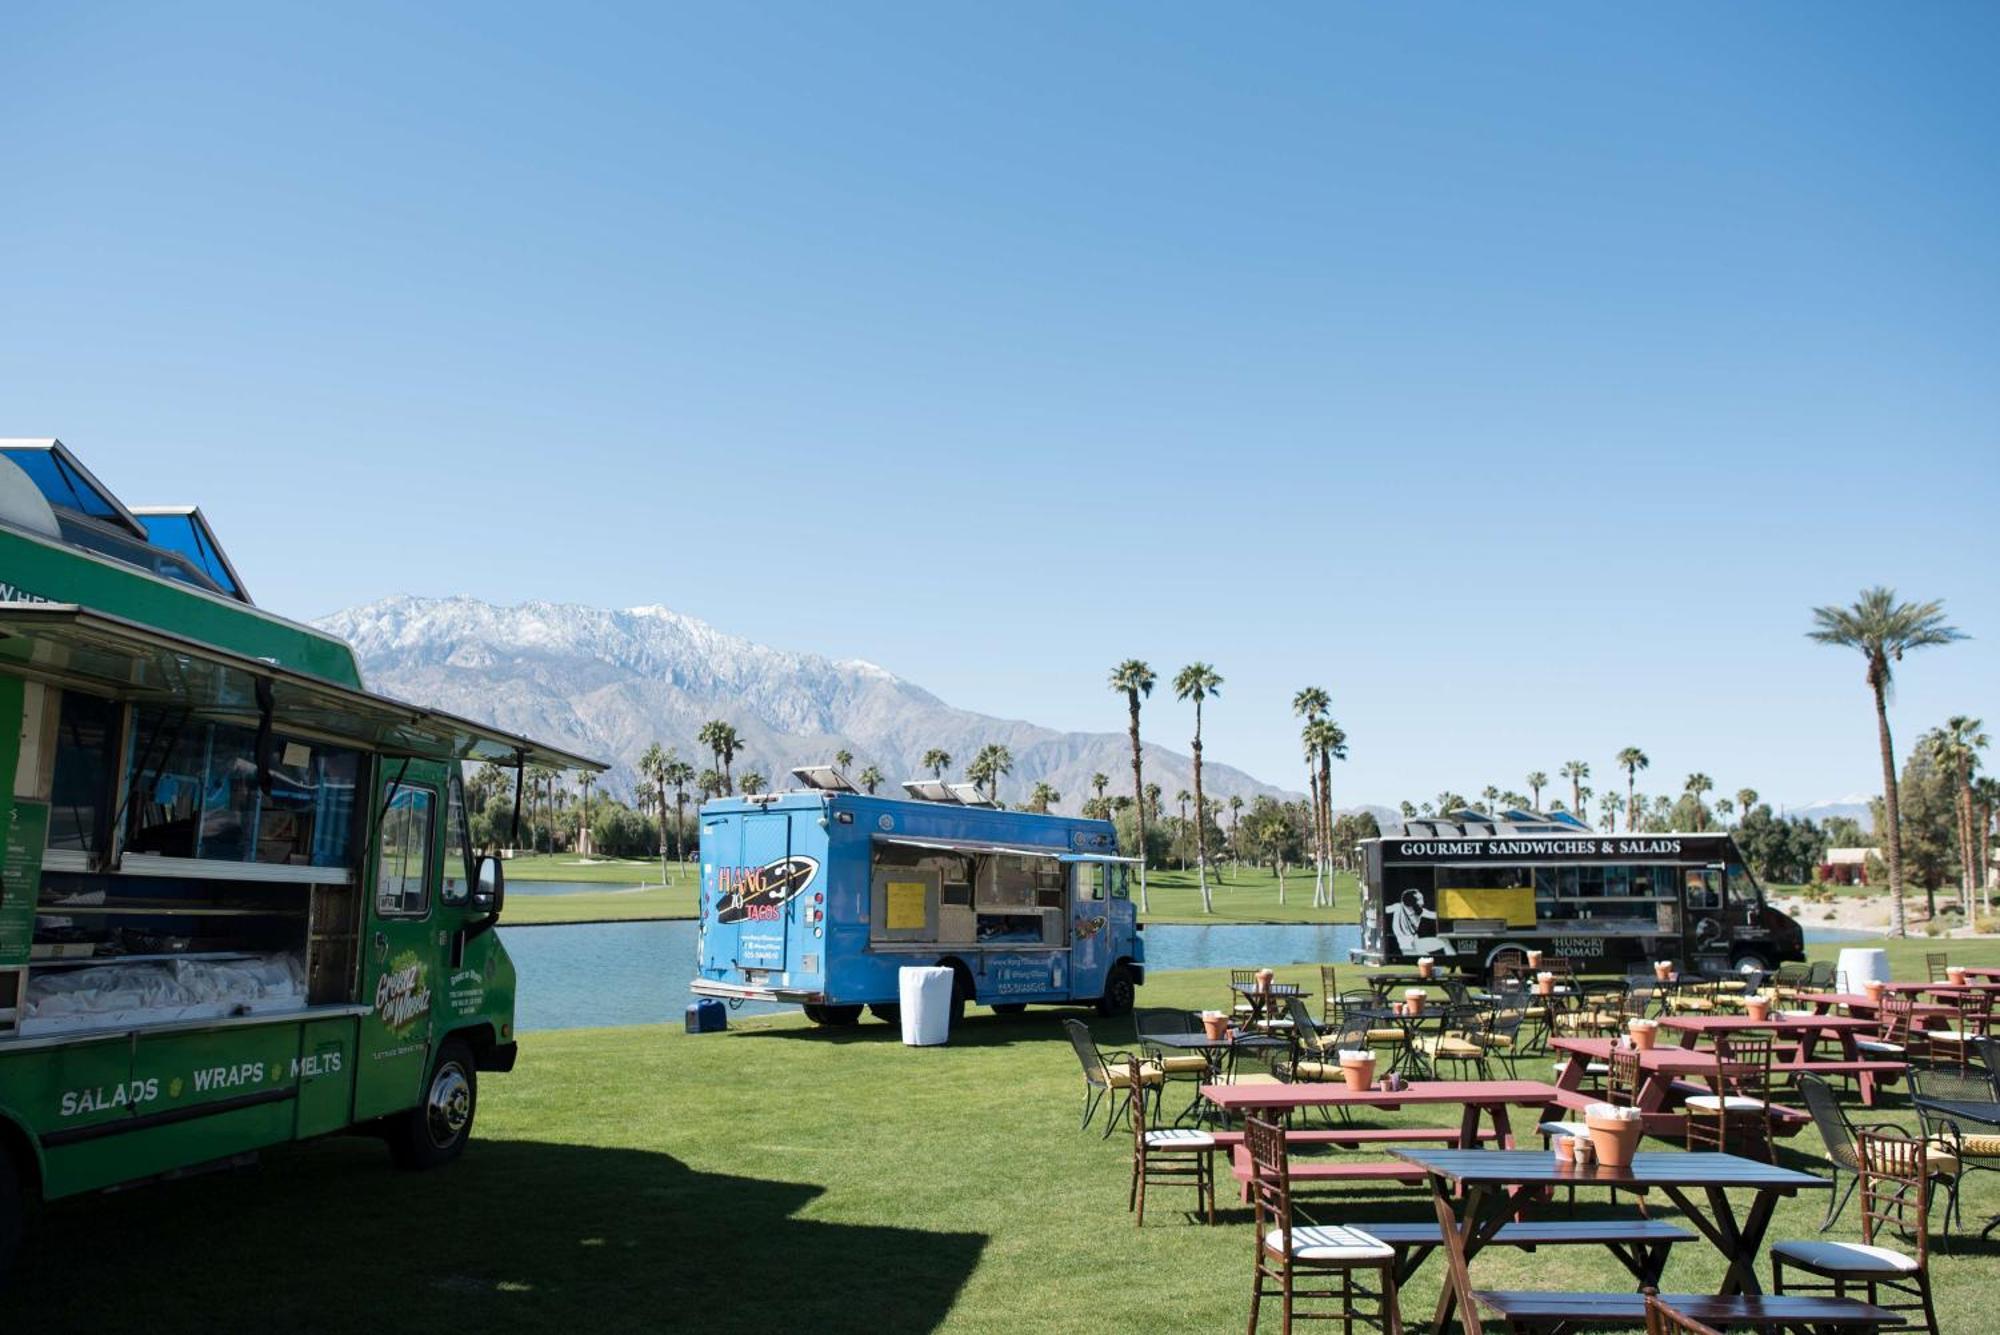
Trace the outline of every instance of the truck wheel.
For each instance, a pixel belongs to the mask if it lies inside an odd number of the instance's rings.
[[[887,1024],[894,1026],[900,1025],[900,1015],[901,1009],[899,1003],[879,1003],[869,1005],[869,1011],[877,1019]]]
[[[1004,1015],[1017,1015],[1023,1013],[1026,1009],[1026,1003],[1018,1002],[997,1002],[991,1004],[991,1009],[995,1014]]]
[[[471,1133],[477,1104],[477,1077],[472,1051],[462,1040],[453,1038],[443,1044],[421,1103],[394,1123],[387,1140],[395,1166],[408,1170],[431,1169],[448,1163],[460,1156]]]
[[[10,1155],[0,1148],[0,1281],[9,1273],[24,1230],[25,1203],[17,1171]]]
[[[1111,970],[1107,977],[1104,994],[1097,1004],[1098,1014],[1109,1017],[1124,1016],[1132,1011],[1136,998],[1136,987],[1131,973],[1124,965],[1118,965]]]
[[[807,1004],[804,1008],[807,1018],[818,1026],[832,1028],[850,1027],[858,1022],[862,1011],[861,1005],[843,1005]]]
[[[1746,974],[1752,972],[1768,972],[1770,967],[1767,961],[1758,953],[1745,953],[1737,955],[1732,964],[1732,968],[1739,974]]]

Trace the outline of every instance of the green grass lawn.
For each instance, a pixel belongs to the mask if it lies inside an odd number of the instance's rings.
[[[501,920],[507,926],[695,917],[695,889],[699,875],[695,862],[671,866],[672,882],[663,886],[661,864],[654,860],[614,859],[583,860],[567,854],[518,856],[507,861],[505,873],[510,886],[555,881],[605,885],[605,890],[541,895],[514,892],[508,896]]]
[[[259,1172],[217,1174],[58,1204],[46,1211],[0,1310],[6,1329],[381,1331],[385,1330],[830,1332],[1209,1331],[1240,1327],[1246,1314],[1252,1229],[1228,1196],[1218,1228],[1188,1224],[1160,1193],[1142,1231],[1124,1210],[1130,1139],[1079,1133],[1080,1071],[1057,1025],[1059,1010],[999,1018],[977,1008],[946,1049],[906,1050],[883,1023],[825,1034],[790,1016],[748,1020],[725,1034],[691,1037],[665,1026],[527,1035],[517,1071],[484,1080],[478,1137],[462,1162],[431,1175],[395,1174],[375,1144],[346,1139],[271,1151]],[[1625,1272],[1599,1252],[1561,1248],[1532,1255],[1490,1250],[1473,1264],[1479,1283],[1512,1287],[1626,1288]],[[1945,1331],[1992,1329],[1984,1288],[1999,1272],[2000,1245],[1959,1237],[1932,1262]],[[1414,1189],[1332,1189],[1306,1201],[1320,1220],[1429,1218],[1429,1201]],[[1141,994],[1148,1004],[1213,1005],[1224,999],[1223,973],[1157,974]],[[1667,1271],[1669,1288],[1712,1289],[1723,1266],[1704,1242],[1681,1246]],[[1781,1206],[1771,1237],[1815,1237],[1824,1197],[1815,1191]],[[1404,1295],[1412,1322],[1430,1312],[1443,1267],[1434,1255]],[[1978,1174],[1966,1186],[1968,1220],[2000,1210],[2000,1175]],[[1783,1148],[1786,1163],[1813,1168],[1818,1140],[1809,1129]],[[1107,1046],[1130,1043],[1130,1021],[1089,1018]],[[2000,962],[2000,943],[1953,946],[1963,962]],[[1889,947],[1904,976],[1921,968],[1921,941]],[[1873,1116],[1912,1123],[1900,1091]],[[1831,1237],[1857,1240],[1860,1216],[1852,1205]],[[1318,980],[1303,966],[1279,976]]]
[[[1285,904],[1278,903],[1278,879],[1269,868],[1223,864],[1210,868],[1210,895],[1215,913],[1206,916],[1202,910],[1196,874],[1192,871],[1148,871],[1149,912],[1143,916],[1148,923],[1204,923],[1257,922],[1298,923],[1352,923],[1357,921],[1358,881],[1345,872],[1336,877],[1334,905],[1330,908],[1313,909],[1311,869],[1289,871],[1285,878]]]

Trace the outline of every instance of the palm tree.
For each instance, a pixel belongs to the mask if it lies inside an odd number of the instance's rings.
[[[741,749],[740,735],[732,725],[722,720],[712,720],[702,725],[697,735],[698,741],[711,751],[724,785],[724,793],[734,791],[731,768],[732,762]]]
[[[1308,767],[1312,812],[1312,845],[1315,865],[1314,904],[1320,904],[1323,895],[1322,884],[1330,852],[1326,817],[1327,796],[1321,789],[1319,778],[1321,766],[1311,725],[1326,717],[1330,708],[1330,695],[1321,687],[1306,687],[1295,693],[1292,705],[1294,715],[1307,721],[1302,735]]]
[[[1061,800],[1060,792],[1044,781],[1038,781],[1032,789],[1026,810],[1042,813],[1048,813],[1050,807]]]
[[[1403,800],[1400,804],[1400,811],[1402,816],[1406,821],[1417,817],[1418,811],[1416,805],[1407,800]]]
[[[1616,765],[1627,773],[1628,781],[1627,810],[1627,832],[1637,832],[1640,824],[1640,811],[1635,790],[1636,773],[1649,767],[1650,760],[1641,748],[1628,746],[1620,751],[1616,758]]]
[[[1541,793],[1543,788],[1547,786],[1549,780],[1548,775],[1544,772],[1537,770],[1528,774],[1525,780],[1532,794],[1530,805],[1532,809],[1539,811],[1541,807]]]
[[[1694,819],[1697,832],[1705,831],[1706,823],[1706,807],[1703,801],[1704,795],[1713,789],[1713,780],[1704,773],[1699,772],[1688,775],[1684,783],[1684,792],[1695,799]]]
[[[1334,858],[1332,808],[1330,786],[1330,764],[1333,759],[1347,759],[1346,734],[1334,720],[1322,717],[1306,724],[1305,740],[1308,747],[1317,753],[1319,763],[1318,788],[1323,814],[1324,834],[1321,842],[1326,862],[1323,897],[1320,890],[1320,879],[1316,873],[1315,884],[1316,894],[1315,905],[1333,906],[1334,900]]]
[[[1143,780],[1140,728],[1141,700],[1149,695],[1157,680],[1153,671],[1143,660],[1128,659],[1115,666],[1109,677],[1109,688],[1125,695],[1127,701],[1135,799],[1142,798],[1147,791]],[[1141,913],[1148,911],[1147,877],[1146,802],[1139,801],[1137,807],[1137,830]]]
[[[1605,791],[1600,800],[1600,814],[1606,833],[1616,832],[1616,817],[1621,804],[1614,791]],[[1629,798],[1626,804],[1629,809]]]
[[[1202,708],[1205,699],[1218,695],[1224,680],[1211,665],[1198,661],[1184,667],[1176,676],[1174,684],[1177,698],[1194,703],[1195,725],[1192,743],[1192,768],[1197,819],[1195,833],[1198,881],[1205,913],[1212,911],[1211,896],[1206,877],[1206,819],[1204,815],[1203,779]]]
[[[1892,685],[1892,662],[1900,662],[1904,654],[1920,648],[1943,645],[1964,638],[1962,633],[1945,622],[1941,601],[1899,603],[1892,588],[1878,586],[1866,589],[1852,606],[1829,605],[1813,609],[1815,628],[1807,633],[1814,642],[1857,650],[1866,659],[1865,679],[1873,694],[1883,775],[1891,901],[1890,936],[1906,936],[1899,796],[1886,700]]]
[[[1973,796],[1977,811],[1976,827],[1978,876],[1983,912],[1990,913],[1992,909],[1990,882],[1991,854],[1990,841],[1995,814],[2000,811],[2000,780],[1992,776],[1982,776],[1973,781]]]
[[[721,796],[724,791],[724,778],[718,770],[712,768],[702,770],[697,779],[697,786],[704,798]]]
[[[1179,813],[1178,818],[1180,829],[1180,870],[1185,873],[1188,832],[1187,806],[1191,795],[1186,789],[1181,789],[1175,794]]]
[[[1486,805],[1484,809],[1487,815],[1492,815],[1497,812],[1501,794],[1497,785],[1489,784],[1482,791],[1481,796]]]
[[[1232,871],[1240,871],[1241,848],[1240,841],[1240,814],[1245,804],[1244,800],[1240,794],[1231,794],[1228,803],[1231,818],[1230,835],[1230,846],[1233,866]]]
[[[590,825],[589,809],[590,789],[594,781],[594,775],[587,771],[580,775],[581,791],[578,849],[580,853],[595,853],[588,845],[588,833]]]
[[[746,772],[736,784],[745,795],[753,796],[762,792],[766,785],[766,777],[757,771],[752,770]]]
[[[677,761],[677,756],[655,740],[643,753],[638,763],[638,770],[650,780],[646,790],[639,795],[643,806],[649,799],[656,808],[659,820],[659,841],[658,854],[662,864],[663,885],[671,875],[668,863],[668,843],[666,835],[666,797],[668,789],[666,774],[669,765]]]
[[[989,801],[998,807],[997,786],[1001,778],[1011,774],[1013,766],[1013,758],[1008,748],[996,743],[983,746],[967,769],[968,778],[977,786],[982,785],[986,787]]]
[[[668,765],[664,778],[674,792],[676,862],[684,865],[686,860],[684,809],[689,785],[696,782],[697,776],[694,766],[689,762],[676,758]]]
[[[1564,763],[1559,772],[1560,776],[1570,781],[1572,786],[1572,810],[1581,814],[1584,810],[1584,798],[1581,791],[1583,780],[1589,777],[1591,772],[1589,763],[1579,760],[1571,760]]]
[[[1715,812],[1721,820],[1724,827],[1728,826],[1730,817],[1735,813],[1735,807],[1733,801],[1727,797],[1722,797],[1717,799],[1714,805]]]
[[[1952,784],[1961,864],[1960,911],[1969,914],[1976,874],[1972,789],[1973,772],[1980,766],[1979,753],[1990,744],[1981,720],[1961,715],[1950,717],[1943,726],[1926,735],[1922,746],[1935,767],[1949,776]]]
[[[872,764],[862,770],[857,778],[864,791],[871,795],[875,794],[878,787],[883,781],[884,777],[879,768]]]
[[[951,767],[953,759],[949,753],[939,748],[930,748],[924,754],[921,761],[922,767],[931,771],[934,778],[941,781],[943,773]]]
[[[1735,795],[1736,808],[1739,814],[1739,824],[1751,814],[1759,798],[1757,791],[1746,787],[1738,789]]]
[[[536,811],[542,800],[545,787],[552,779],[555,772],[553,767],[537,763],[529,765],[525,778],[528,795],[531,850],[534,844],[534,833],[537,828]],[[549,851],[553,853],[553,840],[551,835]]]
[[[1140,809],[1142,813],[1147,813],[1147,818],[1155,820],[1159,818],[1160,805],[1164,792],[1158,783],[1150,782],[1145,785],[1144,801]]]
[[[1101,800],[1104,796],[1110,781],[1109,776],[1101,772],[1097,772],[1092,775],[1090,783],[1096,797]]]
[[[1470,807],[1468,800],[1450,790],[1446,790],[1438,795],[1435,800],[1438,816],[1447,817],[1456,811]]]
[[[844,775],[851,765],[854,759],[853,752],[842,747],[834,752],[834,761],[836,769]]]

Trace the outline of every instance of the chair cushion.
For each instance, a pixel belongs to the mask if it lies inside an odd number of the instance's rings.
[[[1406,1032],[1400,1028],[1375,1028],[1367,1031],[1367,1040],[1371,1043],[1402,1043],[1406,1037]]]
[[[1333,1262],[1344,1261],[1354,1262],[1394,1260],[1394,1250],[1364,1231],[1344,1226],[1300,1226],[1291,1230],[1291,1256],[1298,1260]],[[1283,1253],[1284,1232],[1274,1229],[1267,1233],[1264,1245],[1273,1252]]]
[[[1213,1083],[1229,1086],[1273,1085],[1282,1083],[1275,1075],[1264,1073],[1236,1073],[1224,1076]]]
[[[1709,1112],[1723,1111],[1763,1111],[1768,1105],[1762,1100],[1736,1095],[1718,1097],[1714,1095],[1695,1095],[1684,1100],[1687,1107]]]
[[[1964,1153],[1969,1156],[1980,1157],[2000,1157],[2000,1135],[1992,1134],[1976,1134],[1962,1137],[1961,1143]]]
[[[1115,1089],[1129,1088],[1131,1082],[1129,1070],[1122,1066],[1106,1068],[1106,1079],[1109,1086]],[[1160,1083],[1165,1075],[1158,1063],[1148,1061],[1141,1064],[1140,1069],[1141,1084],[1150,1085]]]
[[[1145,1142],[1150,1149],[1171,1150],[1199,1150],[1212,1149],[1216,1146],[1213,1136],[1207,1132],[1194,1129],[1181,1129],[1167,1128],[1146,1131]]]
[[[1856,1042],[1857,1049],[1866,1052],[1882,1053],[1897,1056],[1903,1055],[1906,1050],[1904,1046],[1899,1044],[1882,1040],[1868,1039],[1861,1039]]]
[[[1918,1267],[1915,1258],[1890,1249],[1866,1244],[1815,1240],[1811,1241],[1781,1241],[1769,1247],[1773,1257],[1822,1271],[1833,1271],[1853,1275],[1905,1275],[1917,1273]]]
[[[1483,1055],[1483,1049],[1476,1043],[1454,1036],[1444,1035],[1426,1038],[1419,1043],[1419,1048],[1429,1055],[1475,1059]]]
[[[1549,1120],[1539,1123],[1536,1129],[1538,1133],[1546,1136],[1565,1135],[1576,1137],[1587,1137],[1590,1133],[1587,1123],[1576,1121]]]
[[[1199,1055],[1168,1055],[1155,1062],[1166,1072],[1171,1074],[1204,1073],[1210,1068],[1207,1059]]]
[[[1310,1059],[1303,1059],[1291,1065],[1291,1071],[1295,1078],[1324,1081],[1341,1079],[1345,1077],[1339,1064]]]

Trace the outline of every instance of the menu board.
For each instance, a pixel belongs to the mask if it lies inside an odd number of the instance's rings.
[[[0,965],[23,964],[29,959],[36,905],[39,897],[42,858],[47,839],[49,808],[47,802],[15,799],[8,816],[4,852],[0,854]]]

